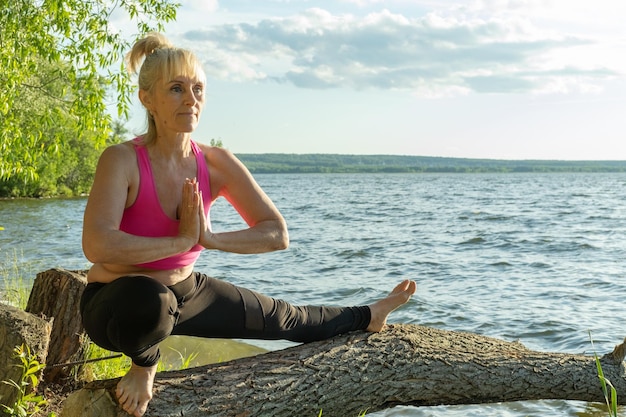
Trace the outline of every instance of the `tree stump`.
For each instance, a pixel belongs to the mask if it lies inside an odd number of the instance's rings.
[[[86,359],[86,350],[89,344],[87,336],[83,328],[79,310],[79,303],[86,284],[85,271],[70,271],[62,269],[51,269],[46,271],[38,273],[34,282],[27,305],[26,311],[32,314],[53,319],[52,329],[51,333],[44,378],[47,382],[64,383],[77,374],[72,367],[57,366],[69,362],[78,362]]]
[[[593,356],[530,351],[520,343],[514,343],[470,333],[446,331],[417,325],[394,325],[379,333],[354,332],[324,341],[311,343],[238,360],[179,371],[158,373],[155,381],[154,396],[144,417],[258,416],[285,417],[318,415],[321,409],[324,416],[354,417],[364,410],[373,412],[401,405],[425,406],[449,404],[474,404],[524,400],[555,399],[595,402],[604,400]],[[114,392],[118,379],[93,382],[68,397],[60,417],[117,417],[127,415],[116,405]],[[626,398],[626,376],[624,364],[624,343],[601,359],[604,374],[616,388],[619,399]]]
[[[47,321],[27,313],[15,307],[0,303],[0,381],[8,381],[13,380],[19,384],[21,380],[21,362],[15,358],[14,349],[23,344],[28,347],[40,363],[45,363],[52,324]],[[14,406],[17,394],[17,389],[7,384],[0,383],[0,403],[9,406]]]

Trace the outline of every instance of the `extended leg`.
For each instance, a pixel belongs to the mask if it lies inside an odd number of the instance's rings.
[[[368,306],[351,307],[294,306],[282,300],[272,298],[201,274],[196,274],[197,283],[195,293],[180,306],[180,320],[172,333],[208,337],[272,339],[282,339],[300,342],[307,342],[324,339],[353,330],[364,330],[370,324],[370,310]]]

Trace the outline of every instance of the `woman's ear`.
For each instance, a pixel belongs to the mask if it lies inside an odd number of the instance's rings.
[[[152,113],[152,102],[150,93],[148,91],[140,89],[138,93],[139,98],[144,107],[148,110],[149,113]]]

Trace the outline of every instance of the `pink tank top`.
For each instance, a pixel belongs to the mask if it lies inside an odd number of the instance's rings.
[[[134,145],[137,156],[140,178],[139,190],[135,202],[124,211],[120,226],[120,230],[133,235],[151,237],[176,236],[178,232],[179,221],[170,218],[163,210],[158,199],[149,157],[147,150],[144,146],[139,144],[140,138],[134,138]],[[168,270],[187,266],[194,263],[198,258],[203,247],[197,244],[187,252],[151,262],[134,265],[139,267],[158,270]],[[211,202],[211,194],[208,168],[203,153],[196,143],[191,140],[191,146],[196,158],[199,189],[202,193],[205,212],[208,222]]]

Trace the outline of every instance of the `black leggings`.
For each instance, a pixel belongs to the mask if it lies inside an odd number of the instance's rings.
[[[298,342],[308,342],[326,339],[336,335],[356,330],[364,330],[370,324],[371,314],[368,306],[352,307],[294,306],[282,300],[269,297],[199,273],[193,273],[186,280],[169,287],[147,276],[125,276],[106,284],[89,282],[82,296],[81,311],[84,328],[94,343],[108,350],[121,352],[130,357],[135,364],[141,366],[151,366],[156,364],[160,357],[158,344],[170,335],[186,335],[212,338],[283,339]]]

